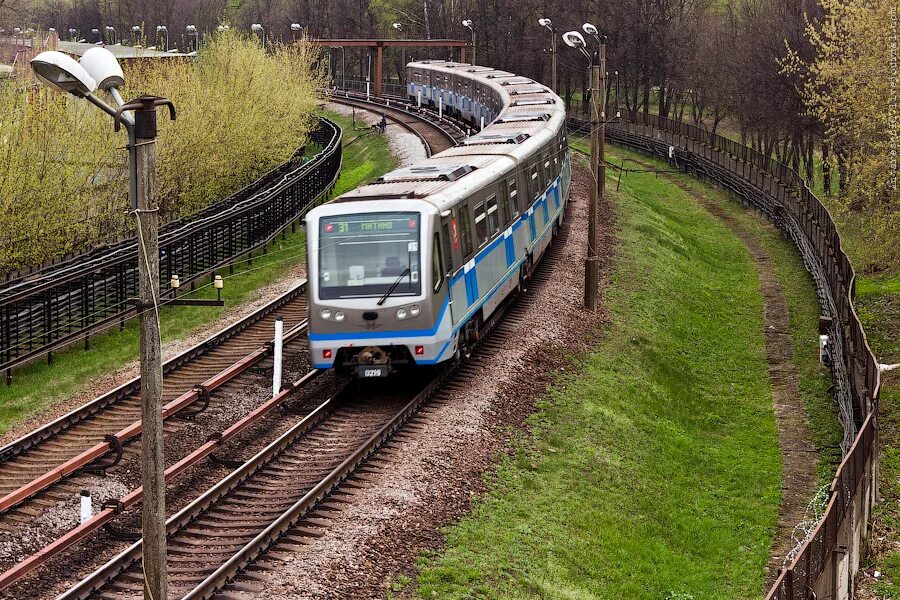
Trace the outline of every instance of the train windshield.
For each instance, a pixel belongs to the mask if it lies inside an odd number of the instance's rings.
[[[324,299],[380,297],[399,281],[390,296],[418,296],[421,292],[419,239],[420,217],[418,213],[404,212],[400,213],[377,213],[329,216],[320,219],[319,258],[319,298]]]

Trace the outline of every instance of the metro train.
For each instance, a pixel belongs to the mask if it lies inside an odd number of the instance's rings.
[[[490,68],[445,61],[409,62],[407,95],[414,101],[440,108],[480,130],[455,147],[404,168],[400,168],[310,211],[305,218],[308,243],[309,344],[314,367],[335,370],[360,378],[383,378],[401,370],[459,359],[470,352],[484,323],[507,298],[522,288],[561,224],[569,194],[571,168],[563,101],[550,90],[528,78]]]

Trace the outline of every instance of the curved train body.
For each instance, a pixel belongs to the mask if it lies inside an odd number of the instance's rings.
[[[318,368],[335,368],[363,378],[382,377],[406,367],[438,364],[464,354],[482,325],[501,304],[517,290],[546,249],[563,218],[571,178],[563,101],[544,86],[510,73],[460,63],[425,61],[408,64],[408,95],[412,100],[439,107],[481,130],[460,145],[408,167],[401,168],[307,213],[310,309],[309,334],[312,362]]]

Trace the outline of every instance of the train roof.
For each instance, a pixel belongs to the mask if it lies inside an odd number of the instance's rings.
[[[456,146],[412,165],[391,171],[374,182],[344,194],[334,201],[340,203],[367,200],[416,199],[425,201],[442,211],[503,175],[515,171],[520,164],[557,135],[565,125],[565,107],[563,101],[547,87],[529,78],[498,69],[448,61],[419,61],[409,63],[406,67],[465,78],[486,86],[499,97],[503,107],[494,121]]]

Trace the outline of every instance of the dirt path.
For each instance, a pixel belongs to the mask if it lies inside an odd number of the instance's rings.
[[[666,179],[696,199],[705,210],[723,222],[747,246],[756,265],[764,307],[765,349],[783,467],[782,482],[782,500],[777,528],[766,570],[765,589],[769,588],[799,541],[794,539],[794,528],[807,518],[807,508],[817,488],[818,480],[816,469],[818,453],[811,439],[811,434],[794,359],[787,302],[770,257],[758,239],[714,200],[685,185],[678,177],[663,175]],[[646,168],[655,168],[652,164],[637,161]]]

